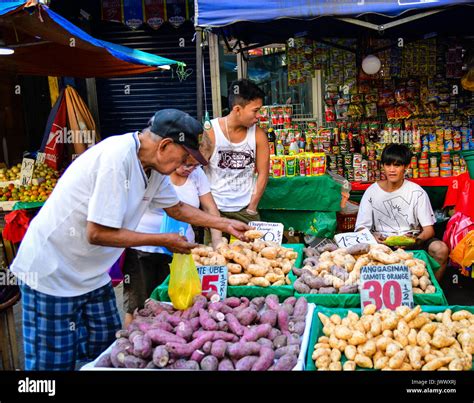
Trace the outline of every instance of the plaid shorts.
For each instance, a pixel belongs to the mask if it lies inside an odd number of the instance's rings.
[[[25,360],[25,370],[75,370],[76,360],[85,360],[92,361],[110,345],[115,339],[115,332],[121,328],[120,318],[112,285],[110,283],[98,289],[80,296],[72,297],[60,297],[48,295],[34,290],[25,284],[21,285],[23,312],[23,329]]]

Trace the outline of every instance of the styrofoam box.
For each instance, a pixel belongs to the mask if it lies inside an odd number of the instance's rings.
[[[315,304],[309,302],[306,317],[306,323],[304,332],[302,336],[301,343],[300,352],[298,358],[297,363],[293,369],[293,371],[303,371],[305,367],[306,355],[308,347],[312,321],[313,313],[315,308]],[[178,370],[166,369],[140,369],[118,368],[111,368],[95,367],[96,364],[103,355],[110,353],[115,343],[115,342],[110,346],[93,361],[83,366],[80,370],[105,371],[118,371],[161,371],[165,370],[172,371],[176,371]]]

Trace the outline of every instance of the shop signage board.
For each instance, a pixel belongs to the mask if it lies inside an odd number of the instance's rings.
[[[20,184],[24,186],[27,185],[31,184],[32,179],[34,170],[35,160],[30,158],[23,158],[20,176]]]
[[[365,266],[361,268],[360,279],[360,288],[361,306],[362,310],[367,304],[375,304],[378,310],[385,308],[393,310],[402,305],[409,306],[410,308],[414,307],[411,274],[408,267],[404,265],[392,264],[394,265],[374,266]]]
[[[201,279],[202,293],[205,297],[209,292],[214,292],[218,293],[221,299],[226,298],[227,292],[227,282],[228,270],[226,266],[198,266],[197,269],[199,275]]]
[[[352,232],[336,234],[334,238],[335,241],[339,247],[344,248],[363,243],[370,244],[376,244],[378,243],[374,237],[369,230],[365,229],[357,232]]]
[[[266,222],[256,221],[252,221],[247,224],[259,231],[260,231],[264,234],[262,238],[265,241],[271,242],[275,242],[281,245],[283,236],[284,227],[282,223]]]

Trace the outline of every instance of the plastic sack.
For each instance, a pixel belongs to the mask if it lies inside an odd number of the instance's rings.
[[[160,233],[178,233],[184,237],[186,233],[189,225],[190,224],[176,220],[168,215],[165,212],[162,219],[162,223],[160,229]],[[163,247],[163,252],[169,255],[173,255],[173,253],[166,248]]]
[[[2,234],[3,238],[13,243],[18,243],[22,240],[28,228],[30,220],[25,210],[16,210],[5,215],[5,226]]]
[[[193,298],[202,293],[201,282],[192,255],[179,254],[175,253],[170,266],[170,277],[168,293],[174,308],[181,310],[184,310],[190,307],[193,303]]]
[[[456,246],[450,254],[451,260],[461,266],[463,270],[470,266],[474,263],[474,231],[470,231]],[[462,274],[467,274],[466,272]]]
[[[115,287],[122,282],[124,278],[122,269],[124,264],[125,258],[125,252],[123,252],[118,260],[110,267],[108,272],[111,278],[113,287]]]

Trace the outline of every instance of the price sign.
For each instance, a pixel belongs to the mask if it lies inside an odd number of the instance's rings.
[[[35,162],[35,160],[30,158],[23,158],[20,176],[20,182],[23,186],[31,184]]]
[[[284,227],[282,223],[264,222],[258,221],[252,221],[247,224],[259,231],[260,231],[264,234],[262,240],[270,242],[275,242],[281,245],[283,236]]]
[[[45,163],[46,155],[44,152],[37,152],[36,160],[36,164],[39,165],[39,164],[43,164]]]
[[[339,247],[344,248],[363,243],[372,244],[376,244],[378,243],[374,237],[369,230],[365,229],[357,232],[343,233],[335,235],[334,239]]]
[[[209,292],[214,292],[218,293],[221,299],[226,298],[227,290],[227,280],[228,270],[226,266],[198,266],[197,269],[199,275],[201,279],[202,293],[205,297]]]
[[[384,266],[365,266],[361,268],[360,280],[361,284],[360,288],[361,304],[362,309],[369,304],[375,304],[377,309],[387,308],[393,310],[402,305],[413,307],[413,295],[410,270],[404,265],[386,265]]]

